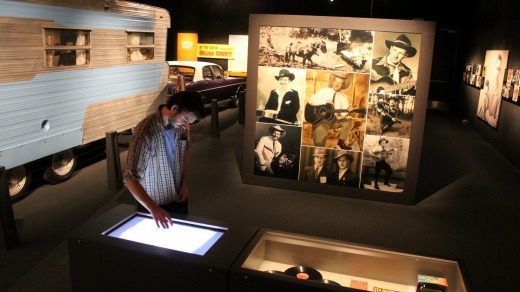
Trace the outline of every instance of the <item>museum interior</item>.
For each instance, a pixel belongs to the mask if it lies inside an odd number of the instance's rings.
[[[420,144],[410,156],[416,166],[410,203],[384,197],[393,196],[391,192],[363,197],[369,190],[343,195],[320,193],[319,188],[291,187],[291,182],[258,178],[261,183],[244,183],[257,178],[250,169],[244,169],[245,160],[253,161],[253,154],[244,150],[254,136],[248,131],[255,120],[254,106],[247,105],[255,95],[248,90],[245,103],[245,126],[241,114],[242,108],[220,108],[216,115],[219,135],[215,135],[215,116],[209,115],[193,126],[189,176],[189,217],[177,217],[212,226],[230,227],[221,238],[224,243],[239,229],[242,246],[221,247],[217,239],[218,255],[210,249],[204,257],[145,249],[116,244],[106,247],[105,240],[94,236],[89,228],[111,222],[111,226],[122,221],[121,213],[134,212],[137,202],[125,188],[117,192],[112,191],[108,163],[104,156],[81,163],[70,179],[55,185],[43,183],[34,187],[30,195],[11,205],[17,234],[17,245],[8,248],[0,243],[0,291],[67,291],[116,290],[143,291],[175,286],[177,278],[183,283],[179,291],[413,291],[517,291],[520,230],[516,217],[520,203],[520,103],[517,98],[520,75],[510,78],[520,67],[520,30],[515,29],[520,2],[508,0],[477,0],[459,5],[449,1],[374,0],[252,1],[228,0],[178,1],[133,0],[137,2],[167,9],[171,18],[167,41],[166,61],[177,59],[177,33],[198,33],[198,43],[227,44],[229,35],[249,35],[251,42],[250,15],[339,17],[436,23],[427,91],[424,95],[424,113],[417,115],[419,122],[414,130]],[[471,75],[488,65],[488,51],[506,51],[507,60],[501,69],[504,85],[499,105],[498,123],[490,123],[479,114],[481,97],[488,83],[469,80]],[[267,255],[270,248],[281,259],[289,253],[288,265],[307,269],[305,275],[321,270],[324,282],[316,283],[265,272],[255,263]],[[449,279],[447,289],[437,285],[421,290],[415,286],[390,286],[386,289],[377,288],[421,266],[434,277]],[[323,272],[327,256],[337,270],[345,267],[359,279],[331,286],[325,279],[335,273]],[[120,162],[124,168],[131,132],[125,132],[118,135]],[[227,59],[198,59],[221,65],[224,70],[228,69]],[[383,279],[375,284],[365,282],[376,277]],[[320,24],[305,23],[306,28]],[[453,270],[441,272],[447,266]]]

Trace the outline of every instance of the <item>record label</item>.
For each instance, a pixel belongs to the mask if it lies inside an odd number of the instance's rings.
[[[302,273],[304,272],[296,274],[296,277],[299,279],[303,280],[307,280],[311,277],[306,273]]]

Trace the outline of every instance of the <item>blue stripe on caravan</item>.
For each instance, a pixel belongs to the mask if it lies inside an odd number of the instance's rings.
[[[164,63],[154,63],[94,69],[62,71],[38,74],[33,80],[9,83],[0,83],[0,151],[8,148],[54,135],[82,128],[86,107],[93,103],[107,101],[119,98],[152,92],[159,90]],[[52,131],[43,133],[40,129],[42,120],[52,120]]]
[[[97,28],[131,30],[153,30],[154,26],[154,21],[153,17],[140,17],[108,12],[100,12],[53,6],[0,0],[0,16],[6,16],[24,18],[46,19],[51,20],[58,24],[68,27]]]

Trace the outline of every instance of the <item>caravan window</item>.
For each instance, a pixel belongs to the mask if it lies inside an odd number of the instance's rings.
[[[131,61],[154,60],[154,33],[150,32],[127,32],[127,60]]]
[[[44,39],[46,59],[46,63],[47,67],[69,66],[88,65],[90,64],[90,30],[89,30],[54,28],[44,28]]]

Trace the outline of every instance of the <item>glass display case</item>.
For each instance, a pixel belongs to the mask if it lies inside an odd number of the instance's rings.
[[[237,262],[233,266],[230,278],[231,291],[263,291],[267,289],[271,291],[314,291],[318,288],[333,291],[403,291],[410,292],[418,290],[419,279],[436,280],[443,280],[443,285],[422,285],[426,287],[438,286],[438,290],[420,290],[424,291],[467,291],[458,261],[442,259],[390,251],[343,242],[276,231],[261,229],[250,243]]]
[[[150,214],[140,214],[136,213],[120,224],[111,228],[103,234],[108,236],[127,240],[178,251],[200,255],[204,255],[218,240],[223,235],[227,228],[203,224],[177,219],[173,219],[173,225],[167,229],[158,228]]]

